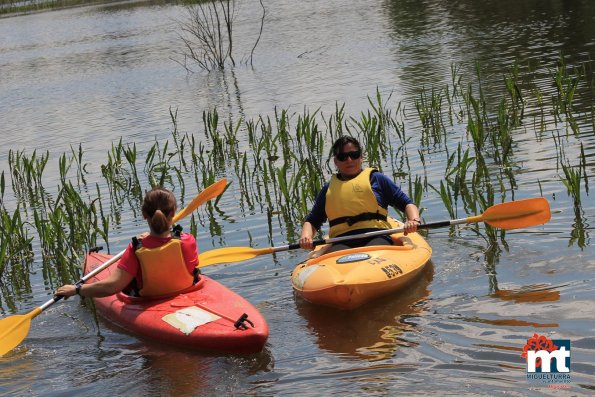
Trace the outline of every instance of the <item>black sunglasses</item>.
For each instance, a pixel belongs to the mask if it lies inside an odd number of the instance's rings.
[[[347,160],[348,157],[352,159],[353,160],[359,159],[361,156],[361,150],[358,150],[354,151],[337,153],[335,156],[336,157],[338,161],[343,161]]]

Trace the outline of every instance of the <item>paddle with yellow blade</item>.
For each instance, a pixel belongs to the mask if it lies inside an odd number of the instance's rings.
[[[491,226],[504,229],[518,229],[547,223],[551,216],[549,205],[545,198],[533,198],[493,205],[482,214],[459,219],[423,224],[419,225],[417,229],[430,229],[462,224],[483,222]],[[255,249],[248,247],[228,247],[209,251],[199,254],[199,267],[203,267],[216,264],[237,262],[250,259],[260,255],[296,249],[301,247],[298,243],[284,246]],[[313,241],[314,246],[376,236],[403,232],[405,228],[394,228],[353,235]]]
[[[11,316],[0,320],[0,356],[2,356],[14,348],[27,336],[30,326],[30,320],[64,297],[56,296],[27,314]],[[173,221],[175,223],[187,216],[207,201],[220,195],[225,189],[227,185],[226,179],[222,179],[209,186],[196,196],[189,205],[180,211],[174,216]],[[125,251],[124,250],[114,256],[97,268],[83,277],[78,283],[83,283],[107,268],[121,258]]]

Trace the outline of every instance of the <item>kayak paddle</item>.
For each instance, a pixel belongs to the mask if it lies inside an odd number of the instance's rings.
[[[31,320],[53,304],[63,298],[63,296],[55,296],[42,305],[36,308],[27,314],[11,316],[0,320],[0,357],[15,348],[27,335],[30,327]],[[209,186],[201,192],[193,199],[189,205],[177,213],[173,219],[174,223],[187,216],[207,201],[220,195],[225,189],[227,185],[226,179],[222,179]],[[83,283],[105,269],[118,260],[124,254],[125,250],[123,250],[82,278],[79,283]]]
[[[523,228],[547,223],[551,216],[549,205],[545,198],[533,198],[498,204],[488,208],[483,214],[459,219],[430,223],[420,224],[417,229],[430,229],[462,224],[482,222],[494,227],[505,229],[512,229]],[[231,263],[251,259],[260,255],[301,248],[299,243],[289,245],[257,249],[246,247],[229,247],[212,250],[199,254],[199,267],[203,267],[223,263]],[[314,246],[363,238],[403,232],[404,227],[391,229],[381,230],[359,234],[312,241]]]

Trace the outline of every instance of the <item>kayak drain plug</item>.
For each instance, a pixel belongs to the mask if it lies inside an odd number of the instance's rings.
[[[245,323],[249,323],[252,328],[254,328],[254,324],[249,320],[248,319],[248,315],[245,313],[240,316],[240,317],[234,324],[234,325],[236,329],[240,329],[240,328],[244,330],[248,329],[248,328]]]

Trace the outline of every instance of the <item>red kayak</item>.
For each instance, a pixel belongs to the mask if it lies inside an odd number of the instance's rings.
[[[120,293],[102,298],[93,298],[98,312],[105,318],[136,335],[166,343],[194,349],[199,349],[230,353],[238,353],[245,354],[256,353],[262,350],[268,337],[268,324],[256,308],[239,295],[205,275],[201,275],[200,280],[195,285],[179,294],[162,298],[151,298],[133,297]],[[99,253],[89,253],[86,258],[84,273],[90,273],[113,256]],[[87,284],[95,282],[108,277],[118,264],[115,263],[88,280]]]

